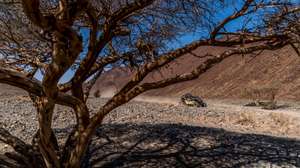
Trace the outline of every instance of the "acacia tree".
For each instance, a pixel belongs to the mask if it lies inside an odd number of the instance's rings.
[[[149,90],[160,88],[173,84],[194,79],[225,59],[233,55],[254,53],[258,51],[278,49],[291,44],[297,52],[298,42],[295,36],[299,34],[298,16],[299,8],[293,4],[286,1],[271,2],[263,0],[251,0],[239,1],[235,8],[231,8],[232,13],[225,16],[215,15],[222,9],[229,9],[234,2],[195,0],[106,0],[102,1],[84,0],[63,0],[51,1],[31,0],[1,1],[0,22],[0,65],[0,82],[20,88],[28,92],[36,108],[39,128],[33,139],[32,144],[28,144],[14,136],[4,129],[0,127],[0,140],[14,148],[15,152],[6,153],[7,160],[1,160],[2,164],[10,166],[40,167],[77,167],[84,166],[84,160],[92,135],[101,124],[105,116],[115,108],[124,104],[140,94]],[[134,74],[131,80],[122,88],[92,116],[86,104],[89,93],[96,80],[103,74],[103,69],[114,66],[127,66],[133,69]],[[205,58],[199,66],[189,73],[174,76],[158,81],[147,83],[142,81],[148,74],[165,66],[186,54],[201,46],[220,46],[227,47],[225,51],[217,55],[205,54],[197,56]],[[56,104],[71,107],[76,117],[76,124],[63,146],[59,148],[55,134],[52,128],[53,113]],[[201,30],[199,38],[189,44],[173,49],[169,44],[184,35]],[[240,29],[232,31],[226,31],[226,26],[233,21],[238,20],[245,23]],[[74,69],[74,75],[69,82],[59,83],[60,78],[70,69]],[[39,72],[44,76],[40,82],[34,76]],[[247,24],[252,16],[259,24]],[[266,15],[265,19],[254,15]]]

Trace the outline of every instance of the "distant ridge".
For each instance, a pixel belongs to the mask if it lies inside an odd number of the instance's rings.
[[[195,80],[186,82],[147,92],[146,95],[155,96],[165,96],[178,97],[187,92],[208,98],[227,98],[231,99],[244,98],[249,98],[245,93],[245,89],[258,88],[274,88],[278,90],[276,97],[281,100],[300,100],[300,58],[290,47],[286,47],[276,51],[263,51],[260,56],[252,55],[239,55],[228,58],[205,73]],[[174,63],[169,64],[169,68],[164,68],[159,71],[151,73],[144,81],[153,81],[174,75],[188,72],[205,60],[190,54],[187,54]],[[131,71],[125,68],[114,68],[103,75],[97,82],[93,90],[100,89],[101,92],[109,91],[110,92],[118,90],[129,80],[132,73]],[[217,53],[222,52],[225,48],[217,47],[202,47],[192,52],[198,55],[203,55],[207,53]]]

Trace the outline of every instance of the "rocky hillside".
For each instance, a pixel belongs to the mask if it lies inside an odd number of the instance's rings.
[[[268,98],[269,94],[268,88],[274,89],[276,94],[276,99],[287,100],[300,100],[300,59],[292,49],[287,47],[277,51],[265,51],[260,54],[262,55],[239,55],[228,58],[195,80],[170,86],[159,90],[151,91],[145,94],[156,96],[179,96],[187,92],[191,92],[194,94],[208,98],[250,98],[249,91],[254,90],[265,90],[266,94],[264,98]],[[204,59],[189,54],[184,56],[174,63],[168,65],[168,67],[152,73],[144,81],[153,81],[183,73],[188,72],[193,68],[200,64]],[[108,92],[117,90],[129,80],[132,73],[130,70],[123,68],[115,68],[103,75],[98,81],[94,89],[100,89],[104,95]],[[192,52],[197,55],[203,55],[207,53],[216,53],[221,52],[225,48],[216,48],[204,47]]]
[[[300,101],[300,58],[291,48],[287,47],[277,51],[265,51],[260,54],[262,55],[239,55],[228,58],[205,73],[195,80],[174,85],[164,88],[147,92],[146,95],[151,96],[178,97],[188,92],[198,95],[205,98],[232,99],[249,98],[253,97],[249,92],[261,89],[265,94],[263,98],[269,98],[270,90],[275,90],[276,98],[280,100],[289,100]],[[130,78],[134,72],[125,68],[115,68],[102,75],[93,89],[100,89],[102,96],[106,97],[112,95],[112,93],[121,88]],[[189,54],[182,57],[174,63],[168,65],[168,68],[163,68],[152,73],[144,81],[154,81],[179,74],[189,72],[195,67],[205,60],[204,59]],[[224,48],[216,48],[204,47],[192,52],[197,55],[203,55],[207,53],[218,53],[224,50]],[[9,96],[22,92],[18,89],[0,84],[0,91],[7,91],[0,96]]]

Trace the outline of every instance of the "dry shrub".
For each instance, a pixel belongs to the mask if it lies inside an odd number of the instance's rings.
[[[246,104],[245,106],[257,106],[262,107],[262,109],[270,110],[274,110],[279,108],[281,107],[277,105],[276,98],[276,94],[278,93],[278,89],[274,88],[276,87],[271,87],[267,86],[269,87],[263,87],[247,88],[243,93],[245,97],[252,99],[252,101],[251,102]]]
[[[243,95],[246,97],[251,99],[255,102],[259,101],[266,100],[273,102],[274,102],[276,98],[276,94],[278,93],[278,89],[277,89],[274,87],[252,87],[250,88],[246,88],[244,91]]]

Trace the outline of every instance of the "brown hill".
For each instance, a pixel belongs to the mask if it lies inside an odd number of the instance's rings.
[[[265,93],[265,98],[269,98],[269,88],[277,90],[276,95],[277,99],[286,100],[300,100],[300,59],[292,49],[288,47],[283,48],[283,49],[275,51],[263,51],[260,56],[252,55],[248,55],[244,56],[240,55],[228,58],[205,73],[195,80],[173,85],[161,89],[150,91],[144,94],[155,96],[173,96],[177,97],[187,92],[207,98],[248,98],[253,96],[249,95],[249,91],[256,90],[261,90]],[[173,63],[169,64],[168,68],[164,68],[159,71],[151,73],[144,81],[153,81],[179,74],[187,72],[201,63],[204,59],[188,54]],[[115,68],[105,73],[97,82],[94,89],[99,89],[105,96],[117,90],[129,80],[132,73],[128,69],[122,68]],[[207,53],[218,53],[225,49],[223,48],[200,47],[192,53],[199,55],[203,55]]]
[[[174,85],[164,88],[147,92],[144,95],[157,96],[178,97],[188,92],[207,98],[226,98],[230,99],[245,98],[249,98],[252,96],[248,94],[249,90],[265,89],[267,93],[269,90],[264,88],[272,88],[278,90],[276,95],[277,99],[286,100],[300,100],[300,58],[291,48],[287,47],[277,51],[265,51],[258,56],[252,55],[243,56],[239,55],[228,58],[205,73],[195,80]],[[129,69],[123,68],[115,68],[102,75],[93,89],[100,89],[102,96],[109,96],[123,85],[129,80],[132,73]],[[170,64],[168,67],[152,73],[144,80],[146,81],[153,81],[179,74],[188,72],[205,60],[204,59],[189,54],[182,57],[175,62]],[[10,96],[24,94],[25,92],[11,86],[0,84],[0,96]],[[225,48],[219,48],[203,47],[192,52],[198,55],[202,55],[208,53],[216,53],[221,52]],[[269,93],[263,95],[268,97]]]

